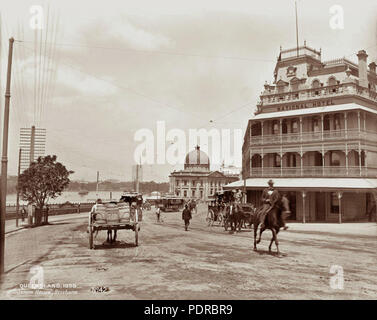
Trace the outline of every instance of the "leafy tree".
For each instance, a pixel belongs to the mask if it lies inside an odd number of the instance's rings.
[[[49,199],[53,199],[59,196],[62,192],[69,184],[69,175],[73,173],[73,171],[69,171],[62,163],[56,161],[56,155],[40,157],[35,162],[31,163],[30,167],[27,169],[20,175],[18,188],[19,188],[22,199],[35,205],[42,212],[43,207],[47,204]],[[48,214],[46,214],[45,222],[48,223]]]

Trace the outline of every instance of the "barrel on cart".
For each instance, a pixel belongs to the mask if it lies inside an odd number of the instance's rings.
[[[94,237],[99,231],[104,230],[108,231],[127,230],[132,230],[135,234],[135,246],[138,246],[139,240],[140,223],[142,220],[142,209],[141,211],[142,198],[141,194],[133,193],[124,193],[118,202],[112,202],[97,204],[95,205],[89,215],[89,249],[95,249]]]

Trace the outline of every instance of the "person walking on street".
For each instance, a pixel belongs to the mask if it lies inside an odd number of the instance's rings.
[[[185,208],[182,213],[182,219],[184,220],[185,226],[185,231],[188,231],[188,227],[190,223],[191,217],[192,219],[191,211],[189,209],[187,204],[186,203]]]
[[[158,224],[160,222],[161,208],[158,206],[156,206],[156,211],[155,211]]]

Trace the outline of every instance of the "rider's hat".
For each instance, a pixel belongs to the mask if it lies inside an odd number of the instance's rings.
[[[268,182],[268,184],[274,184],[274,182],[271,178]]]

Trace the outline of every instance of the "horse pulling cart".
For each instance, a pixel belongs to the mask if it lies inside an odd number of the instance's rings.
[[[135,246],[138,246],[138,236],[140,229],[140,223],[142,220],[142,213],[141,206],[143,201],[141,194],[135,193],[123,193],[119,202],[112,202],[101,204],[95,204],[95,210],[90,211],[89,218],[89,225],[88,229],[89,235],[89,249],[95,249],[94,241],[95,235],[97,235],[99,231],[106,230],[108,234],[107,240],[111,243],[116,241],[117,231],[120,230],[132,230],[135,234]],[[111,236],[114,231],[114,237]],[[110,241],[108,240],[110,235]]]

